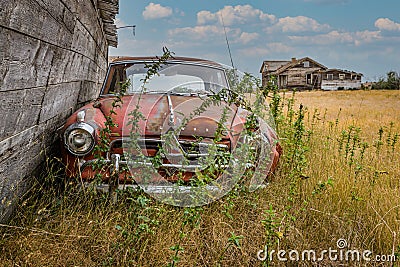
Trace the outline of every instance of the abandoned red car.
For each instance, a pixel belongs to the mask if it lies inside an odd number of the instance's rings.
[[[133,185],[146,179],[147,182],[163,179],[169,182],[180,182],[186,185],[206,172],[213,173],[215,180],[230,166],[240,166],[240,171],[262,165],[263,179],[273,172],[277,164],[281,151],[277,136],[273,128],[262,120],[258,120],[252,131],[258,134],[257,142],[267,148],[262,151],[253,147],[249,149],[258,154],[253,162],[243,157],[243,151],[238,149],[239,145],[255,139],[246,137],[249,112],[236,104],[211,97],[230,87],[230,81],[225,68],[218,63],[201,59],[173,57],[158,65],[157,73],[149,73],[151,66],[158,59],[149,57],[124,57],[114,60],[110,65],[100,95],[95,101],[80,108],[68,119],[62,130],[62,154],[68,176],[79,176],[84,181],[92,181],[97,175],[102,183],[107,184],[112,176],[116,174],[119,185]],[[236,151],[236,158],[230,158]]]

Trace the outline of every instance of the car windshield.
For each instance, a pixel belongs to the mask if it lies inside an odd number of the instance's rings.
[[[143,63],[130,63],[126,64],[118,64],[111,67],[109,75],[110,84],[105,87],[103,94],[113,94],[118,92],[122,84],[129,80],[127,93],[138,93],[142,92],[149,93],[193,94],[213,94],[217,93],[222,89],[228,86],[224,70],[215,67],[200,65],[180,63],[170,63],[161,66],[157,74],[152,76],[145,85],[144,82],[148,69],[147,64]]]

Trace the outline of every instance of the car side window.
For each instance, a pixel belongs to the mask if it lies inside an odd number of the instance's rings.
[[[112,76],[111,81],[109,87],[108,94],[115,94],[119,92],[121,88],[121,86],[126,80],[126,72],[124,67],[122,66],[117,66],[119,67],[114,67],[113,71],[109,73],[113,75]]]

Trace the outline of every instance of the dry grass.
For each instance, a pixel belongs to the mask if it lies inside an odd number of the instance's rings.
[[[308,107],[304,122],[307,131],[300,143],[293,143],[290,132],[294,126],[288,123],[286,117],[280,127],[285,154],[273,182],[266,188],[250,193],[239,187],[228,196],[202,208],[197,216],[184,213],[192,210],[171,207],[158,203],[142,194],[134,193],[124,193],[117,204],[110,204],[104,196],[77,190],[74,186],[66,185],[66,189],[57,187],[62,176],[50,166],[42,179],[38,181],[20,207],[10,227],[0,226],[0,266],[167,266],[175,252],[170,247],[178,245],[184,249],[178,253],[180,260],[175,266],[262,266],[263,262],[257,260],[257,252],[270,242],[272,249],[314,249],[318,251],[336,247],[336,241],[340,238],[345,238],[352,249],[372,250],[375,254],[390,254],[399,252],[400,236],[400,150],[398,142],[393,143],[395,133],[400,133],[400,91],[339,91],[335,92],[308,92],[296,93],[293,112],[297,112],[300,102]],[[306,163],[294,160],[290,153],[296,147],[304,147]],[[314,265],[309,261],[281,263],[282,266],[305,266]],[[379,265],[372,262],[344,262],[349,266]],[[240,246],[234,245],[229,239],[233,234],[244,237],[240,240]],[[326,260],[319,265],[340,265]],[[378,133],[381,127],[383,131],[381,139]],[[287,92],[284,102],[291,97]],[[280,263],[275,260],[274,267]]]
[[[325,119],[328,121],[332,121],[338,118],[341,125],[344,126],[353,125],[358,126],[373,134],[377,132],[382,125],[387,125],[391,122],[400,122],[400,92],[396,90],[363,90],[361,91],[339,91],[327,92],[321,91],[301,92],[296,94],[296,103],[303,103],[312,114],[316,108],[321,114],[321,118],[326,112]]]

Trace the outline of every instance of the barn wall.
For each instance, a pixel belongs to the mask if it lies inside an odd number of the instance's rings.
[[[305,89],[306,88],[315,89],[319,87],[319,83],[314,83],[313,76],[311,76],[311,80],[309,81],[308,82],[306,77],[308,73],[309,74],[314,75],[314,79],[318,79],[317,74],[313,74],[316,72],[321,69],[316,67],[314,68],[308,67],[310,68],[304,68],[298,67],[300,68],[291,68],[284,72],[279,75],[282,76],[286,76],[287,82],[286,84],[282,84],[280,85],[289,88]]]
[[[26,181],[37,168],[53,145],[56,138],[55,131],[78,106],[94,98],[99,90],[107,67],[108,45],[116,45],[115,26],[112,19],[118,11],[118,0],[105,1],[93,0],[0,0],[0,107],[2,119],[0,121],[0,221],[5,221],[17,195],[25,191]]]

